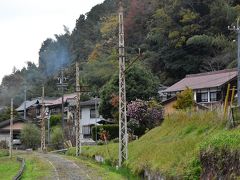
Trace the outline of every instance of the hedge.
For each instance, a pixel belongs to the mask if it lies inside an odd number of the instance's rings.
[[[96,127],[97,129],[97,139],[98,141],[100,137],[99,132],[100,134],[100,129],[106,130],[109,134],[110,135],[109,137],[110,139],[108,140],[111,140],[119,137],[119,125],[115,124],[111,125],[104,125],[96,126],[92,127],[92,139],[95,140],[96,140]]]

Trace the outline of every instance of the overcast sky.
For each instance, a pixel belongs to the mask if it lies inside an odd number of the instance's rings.
[[[20,69],[27,64],[24,62],[30,61],[38,63],[38,52],[41,46],[41,43],[47,38],[53,38],[55,34],[59,34],[63,33],[63,24],[70,28],[70,32],[74,28],[76,20],[80,15],[89,12],[91,8],[95,5],[103,2],[105,0],[0,0],[0,63],[1,61],[0,70],[0,83],[4,75],[11,74],[14,66],[18,69]]]

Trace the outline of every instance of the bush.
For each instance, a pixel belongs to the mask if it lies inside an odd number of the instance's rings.
[[[233,131],[222,131],[209,138],[205,141],[200,144],[200,162],[202,169],[201,175],[201,179],[207,179],[211,174],[212,179],[239,179],[236,177],[240,177],[240,171],[239,167],[240,163],[240,131],[237,129]]]
[[[150,101],[136,100],[137,101],[133,101],[127,105],[127,115],[131,120],[131,121],[135,120],[135,122],[133,123],[137,124],[132,127],[135,128],[130,130],[135,131],[134,130],[139,131],[140,131],[138,135],[142,135],[141,133],[145,131],[146,128],[151,129],[160,124],[163,118],[163,110],[161,105],[160,105],[155,101],[154,100]],[[134,129],[137,127],[138,129]],[[128,123],[131,124],[131,123],[132,122]]]
[[[0,149],[7,149],[8,148],[8,144],[7,141],[3,140],[1,141],[0,142]]]
[[[127,124],[128,130],[130,134],[135,135],[139,137],[143,135],[144,133],[145,135],[146,127],[142,125],[140,125],[140,123],[136,120],[134,119],[130,119]]]
[[[98,146],[103,145],[104,145],[104,141],[101,140],[100,139],[97,143]]]
[[[20,138],[23,145],[27,148],[31,148],[36,149],[40,144],[40,129],[34,124],[29,123],[29,124],[24,125],[23,129],[22,129]]]
[[[109,139],[107,140],[111,140],[119,137],[119,126],[116,124],[112,125],[104,125],[96,126],[92,127],[92,139],[96,140],[96,127],[97,129],[97,140],[101,139],[100,138],[100,134],[101,130],[102,129],[108,132],[109,134]]]
[[[119,138],[114,138],[116,139],[112,139],[112,142],[115,143],[119,143]]]
[[[175,106],[174,104],[174,108],[178,109],[182,109],[184,110],[190,108],[192,108],[194,105],[194,100],[193,93],[192,89],[188,88],[187,89],[178,94],[177,95],[177,100]]]
[[[52,131],[51,138],[51,143],[55,149],[59,149],[63,147],[64,137],[63,132],[61,128],[62,127],[56,126],[58,127],[54,127]]]
[[[50,120],[50,125],[51,127],[61,124],[61,115],[51,115]]]

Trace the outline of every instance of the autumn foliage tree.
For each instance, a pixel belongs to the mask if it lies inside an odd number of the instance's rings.
[[[128,102],[133,101],[137,99],[148,100],[158,95],[158,78],[155,77],[148,69],[143,67],[139,65],[135,65],[128,70],[126,74],[126,98]],[[113,118],[118,116],[116,116],[118,109],[118,96],[119,83],[118,78],[119,78],[117,74],[116,73],[109,82],[104,86],[102,91],[100,95],[101,99],[100,108],[100,113],[106,118]]]

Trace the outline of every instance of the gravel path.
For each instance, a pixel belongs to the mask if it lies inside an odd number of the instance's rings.
[[[79,180],[92,179],[87,173],[85,170],[86,166],[85,168],[80,167],[72,161],[68,160],[63,157],[59,155],[53,154],[39,154],[40,156],[46,160],[52,165],[55,172],[51,178],[55,180]]]

